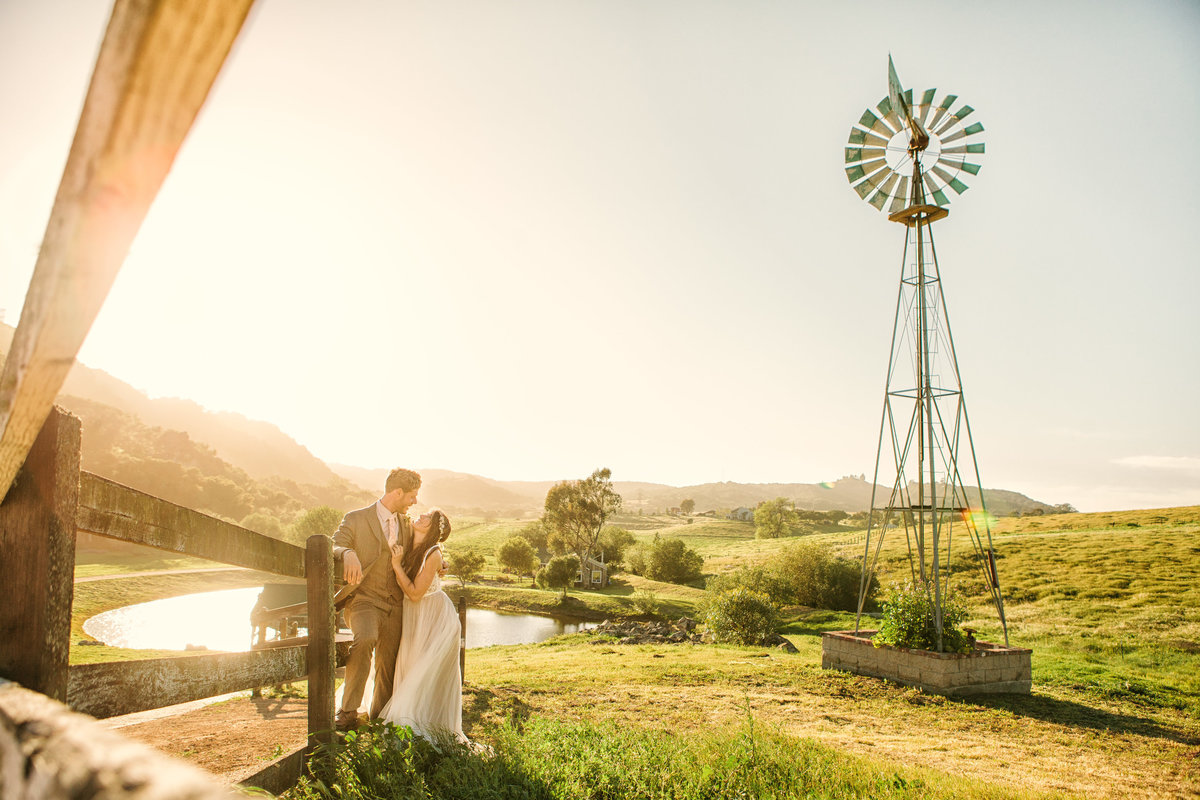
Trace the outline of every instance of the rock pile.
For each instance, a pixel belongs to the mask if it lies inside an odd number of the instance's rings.
[[[697,630],[697,623],[689,617],[682,617],[674,622],[660,622],[612,621],[606,620],[590,631],[603,637],[590,640],[594,644],[612,644],[615,637],[617,644],[659,644],[692,642],[697,643],[703,641],[701,635]]]
[[[591,640],[591,644],[655,644],[710,643],[712,639],[707,632],[702,633],[698,630],[696,621],[687,617],[682,617],[673,622],[659,621],[651,622],[619,621],[615,622],[606,620],[590,631],[599,636]],[[794,645],[782,636],[775,634],[772,638],[760,644],[765,647],[772,647],[788,653],[798,652]]]

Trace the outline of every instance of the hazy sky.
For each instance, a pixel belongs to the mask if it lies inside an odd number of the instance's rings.
[[[815,482],[873,470],[904,231],[858,198],[843,176],[843,148],[852,123],[885,94],[889,51],[906,86],[951,91],[975,107],[988,146],[983,170],[934,230],[984,484],[1093,510],[1200,503],[1200,153],[1200,2],[669,2],[665,0],[352,2],[260,1],[142,229],[79,358],[157,396],[176,396],[273,422],[325,460],[364,466],[440,467],[505,479],[559,479],[610,466],[616,479],[664,482]],[[0,306],[15,325],[110,7],[92,0],[0,1]]]

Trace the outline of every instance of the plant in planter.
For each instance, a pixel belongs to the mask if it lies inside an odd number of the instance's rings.
[[[888,590],[882,605],[883,612],[880,626],[872,641],[876,646],[885,645],[933,651],[938,651],[937,632],[934,613],[933,587],[928,583],[909,581],[903,584],[893,584]],[[940,652],[969,653],[973,647],[971,637],[960,627],[967,617],[966,606],[962,599],[953,593],[948,592],[943,595],[942,634],[942,646]]]

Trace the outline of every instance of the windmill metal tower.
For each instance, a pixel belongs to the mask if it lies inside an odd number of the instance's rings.
[[[933,238],[932,223],[948,216],[946,188],[959,195],[967,189],[961,177],[977,174],[984,144],[973,140],[984,126],[963,121],[975,110],[964,104],[952,111],[959,97],[947,94],[935,107],[937,89],[928,89],[914,106],[912,90],[903,90],[889,55],[889,94],[854,124],[845,151],[846,175],[858,195],[907,229],[882,415],[856,622],[856,632],[886,532],[903,527],[913,582],[924,587],[932,599],[938,651],[942,651],[943,615],[951,581],[951,558],[964,532],[970,543],[967,560],[976,562],[999,616],[1007,647],[1008,637],[990,529]],[[894,478],[888,497],[878,497],[879,481],[890,474],[894,465]]]

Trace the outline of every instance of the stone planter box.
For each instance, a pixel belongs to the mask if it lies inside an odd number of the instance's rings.
[[[920,688],[927,692],[948,696],[990,693],[1029,693],[1031,689],[1031,650],[977,641],[974,652],[966,654],[942,653],[884,645],[877,648],[871,640],[876,630],[861,630],[858,634],[848,631],[823,633],[822,642],[822,667],[885,679]]]

